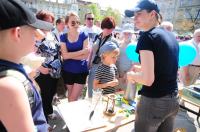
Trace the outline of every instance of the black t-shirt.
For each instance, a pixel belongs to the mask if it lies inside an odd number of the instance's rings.
[[[142,89],[143,90],[139,91],[139,94],[149,97],[156,98],[165,96],[165,95],[173,93],[178,91],[177,80],[178,63],[179,49],[178,43],[174,35],[170,32],[158,27],[154,28],[150,30],[142,33],[138,41],[136,51],[138,54],[140,50],[145,50],[152,51],[154,56],[154,69],[155,79],[152,85],[150,86],[143,85]]]

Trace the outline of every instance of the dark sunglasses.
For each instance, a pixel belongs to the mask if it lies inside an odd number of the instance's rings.
[[[74,26],[77,24],[78,25],[80,25],[80,22],[78,21],[71,21],[71,25]]]
[[[85,18],[88,20],[94,20],[94,18]]]

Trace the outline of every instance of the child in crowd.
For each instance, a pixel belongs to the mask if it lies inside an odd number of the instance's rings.
[[[117,60],[119,53],[120,53],[118,45],[116,43],[109,41],[108,41],[101,47],[99,52],[101,57],[101,60],[102,64],[100,64],[95,72],[95,78],[93,83],[94,89],[100,88],[103,89],[103,94],[107,94],[114,93],[117,85],[118,85],[118,72],[115,64]]]
[[[36,19],[35,14],[19,0],[0,0],[0,14],[1,18],[0,25],[0,38],[1,42],[0,49],[0,107],[0,132],[15,132],[48,132],[48,127],[43,111],[41,98],[33,83],[25,71],[23,67],[20,63],[21,58],[34,50],[35,39],[35,35],[36,29],[49,30],[53,28],[53,24]]]

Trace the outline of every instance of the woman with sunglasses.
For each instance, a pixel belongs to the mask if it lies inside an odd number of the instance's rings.
[[[162,18],[159,12],[159,9],[157,5],[154,0],[140,0],[134,9],[125,11],[126,16],[130,17],[134,16],[134,25],[139,29],[143,31],[140,35],[137,45],[136,52],[139,53],[140,61],[141,66],[134,67],[133,71],[128,72],[128,80],[134,83],[137,82],[143,84],[142,88],[138,93],[141,97],[137,104],[136,110],[135,125],[135,132],[172,132],[175,119],[178,112],[179,106],[178,92],[177,77],[178,65],[179,47],[175,37],[172,33],[160,27],[161,20]]]
[[[61,35],[60,39],[61,41],[61,55],[64,61],[63,62],[63,77],[66,88],[67,86],[68,94],[68,100],[69,102],[77,100],[81,94],[83,88],[85,83],[86,83],[86,79],[88,74],[87,60],[89,53],[88,40],[88,36],[83,32],[79,32],[79,25],[80,23],[79,16],[72,12],[66,15],[65,22],[67,26],[68,30],[69,31],[65,34]]]
[[[118,44],[114,37],[112,35],[113,30],[115,29],[116,23],[114,19],[115,18],[108,16],[110,17],[106,17],[102,20],[101,25],[102,33],[101,33],[95,38],[94,43],[92,46],[92,52],[90,54],[89,60],[89,64],[90,70],[88,80],[88,97],[92,97],[93,91],[93,83],[95,76],[95,71],[101,62],[99,50],[101,46],[102,46],[108,41],[112,41]]]

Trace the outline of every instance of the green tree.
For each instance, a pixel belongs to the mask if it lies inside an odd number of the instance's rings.
[[[91,4],[87,6],[91,13],[92,12],[94,14],[95,18],[95,20],[102,20],[102,16],[100,12],[100,6],[99,8],[97,4]]]
[[[120,24],[122,19],[121,14],[119,11],[120,10],[114,9],[113,9],[111,7],[107,8],[107,9],[103,15],[103,18],[107,16],[111,16],[115,18],[117,25],[119,25]]]
[[[115,9],[113,9],[110,7],[105,10],[106,11],[102,11],[100,10],[101,8],[96,4],[89,4],[91,5],[87,5],[87,10],[91,11],[95,16],[95,20],[101,20],[106,17],[109,16],[113,16],[115,19],[117,24],[119,25],[121,22],[122,18],[120,13],[119,10]]]

